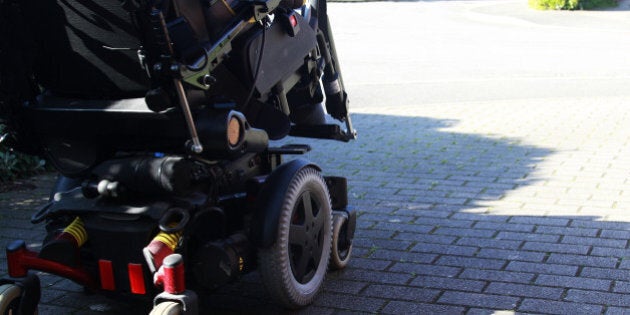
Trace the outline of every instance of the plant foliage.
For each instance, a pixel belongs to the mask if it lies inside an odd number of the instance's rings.
[[[616,7],[618,4],[618,0],[529,0],[529,6],[536,9],[545,10],[589,10],[593,9],[602,8]]]
[[[39,157],[25,154],[15,151],[5,143],[8,141],[2,141],[9,137],[6,133],[6,127],[0,123],[0,183],[5,183],[20,178],[30,176],[43,171],[46,165],[45,161]]]

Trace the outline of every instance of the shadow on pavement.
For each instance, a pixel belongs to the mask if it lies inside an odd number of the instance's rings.
[[[457,121],[418,117],[353,114],[360,138],[350,143],[344,143],[293,138],[290,143],[310,143],[314,150],[305,156],[322,166],[326,174],[348,176],[350,189],[350,202],[360,213],[353,260],[346,270],[330,273],[323,292],[314,305],[301,312],[331,314],[335,309],[363,312],[402,313],[462,313],[472,308],[514,310],[530,312],[566,312],[571,305],[586,306],[596,313],[605,311],[605,305],[630,307],[630,301],[622,298],[602,301],[601,294],[611,291],[630,294],[630,264],[622,259],[630,254],[627,239],[630,235],[630,222],[599,222],[597,217],[529,215],[516,207],[511,215],[493,213],[511,207],[509,203],[501,204],[510,193],[545,180],[536,176],[536,166],[555,151],[522,143],[517,139],[456,132]],[[215,292],[200,295],[205,308],[227,313],[285,313],[271,304],[255,273]],[[130,305],[93,295],[85,296],[79,287],[57,277],[45,276],[43,304],[39,311],[73,308],[96,314],[128,312]],[[3,245],[17,237],[32,239],[44,234],[41,226],[34,227],[25,224],[30,212],[24,210],[45,199],[45,193],[25,204],[26,194],[13,198],[8,194],[0,195],[1,209],[0,237]],[[545,303],[554,301],[572,302],[555,310]],[[1,257],[0,275],[6,272],[6,260]],[[19,213],[9,209],[22,208]]]

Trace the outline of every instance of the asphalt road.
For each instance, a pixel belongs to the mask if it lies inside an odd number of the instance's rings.
[[[331,4],[330,13],[346,81],[352,92],[354,109],[395,105],[417,105],[448,102],[504,100],[541,98],[625,96],[630,94],[627,82],[630,77],[630,40],[630,2],[624,0],[616,11],[537,11],[527,8],[527,1],[499,0],[476,0],[472,1],[429,1],[350,3]]]

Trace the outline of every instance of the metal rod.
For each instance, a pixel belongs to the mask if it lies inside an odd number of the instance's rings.
[[[177,93],[179,98],[179,102],[183,112],[189,132],[191,136],[192,144],[191,151],[198,154],[203,152],[203,146],[202,146],[197,133],[192,114],[189,104],[187,100],[183,86],[180,79],[174,79],[173,82]]]

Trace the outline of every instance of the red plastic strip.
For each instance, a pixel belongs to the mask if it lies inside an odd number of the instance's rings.
[[[99,260],[98,265],[99,263],[99,271],[101,284],[101,288],[105,290],[114,291],[115,289],[115,283],[114,279],[113,272],[112,262],[108,260]]]
[[[146,292],[145,283],[143,273],[143,269],[141,264],[137,264],[129,263],[128,265],[128,269],[130,284],[131,292],[135,294],[145,294]]]

